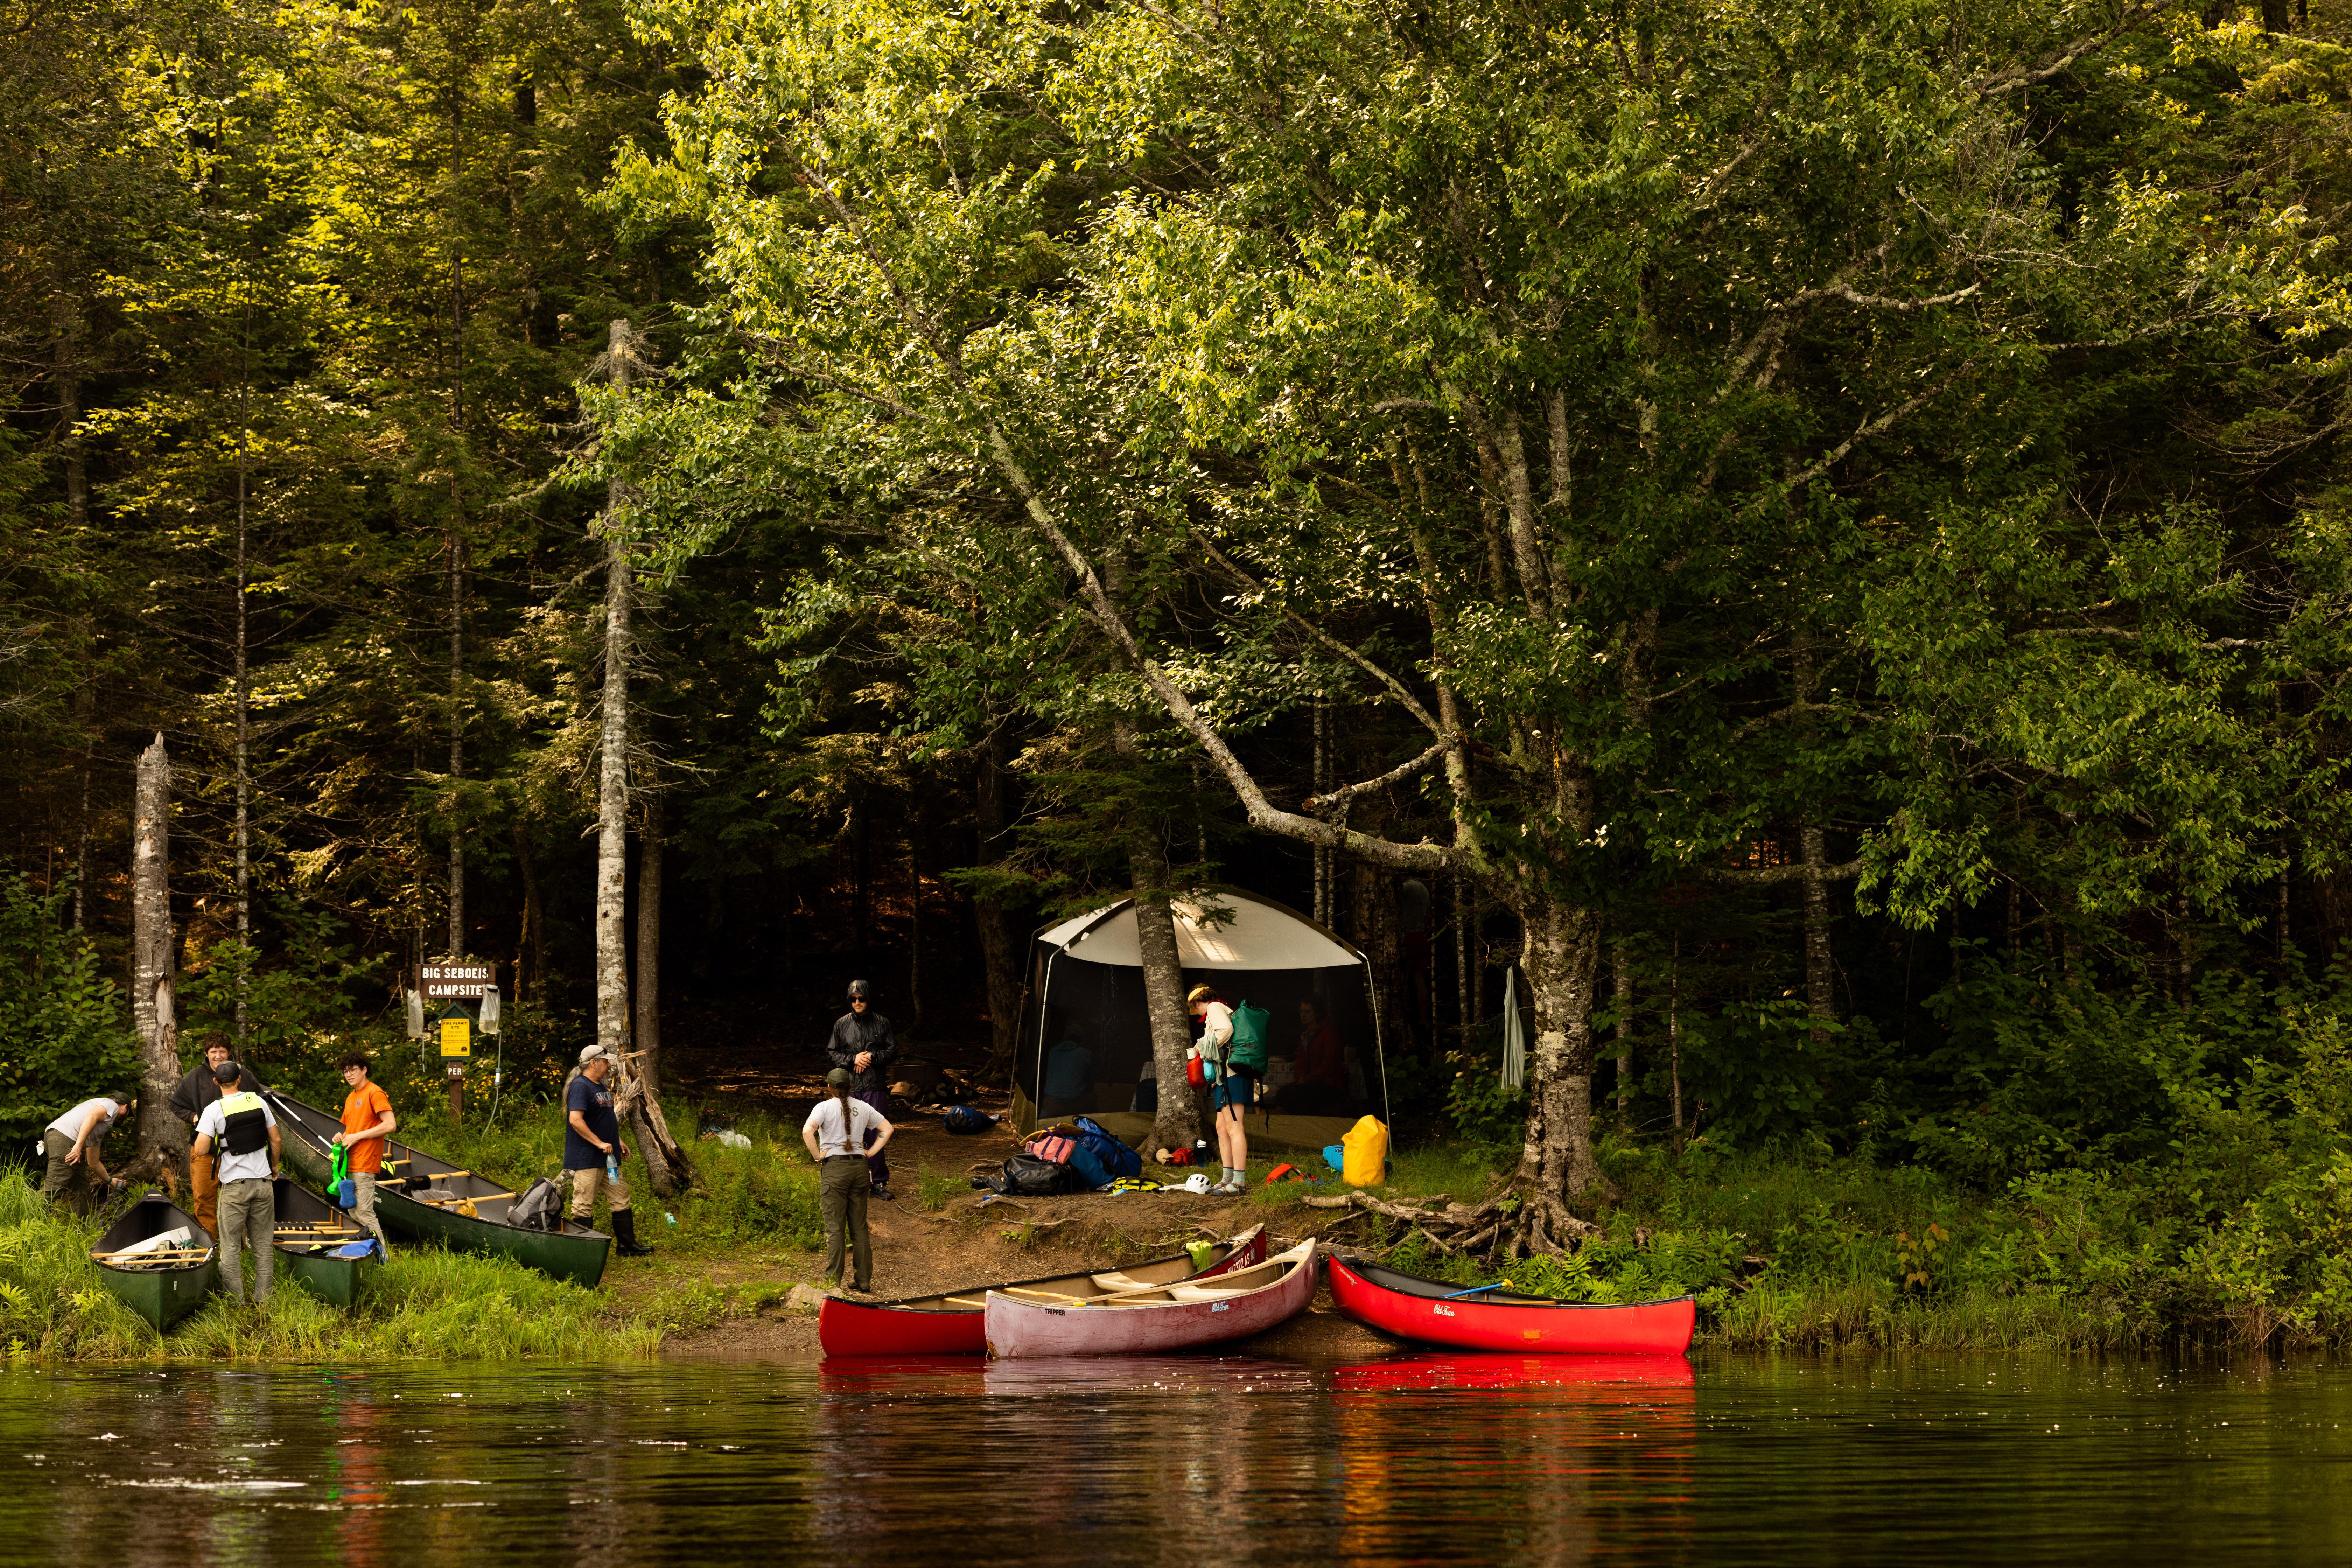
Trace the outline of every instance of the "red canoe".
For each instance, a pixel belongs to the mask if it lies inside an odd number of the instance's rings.
[[[1561,1303],[1499,1289],[1462,1295],[1460,1288],[1369,1263],[1331,1258],[1328,1271],[1333,1301],[1344,1316],[1393,1337],[1476,1351],[1531,1351],[1618,1355],[1680,1355],[1687,1350],[1695,1326],[1696,1300],[1691,1297],[1624,1304]]]
[[[1246,1338],[1278,1325],[1306,1310],[1316,1290],[1318,1260],[1316,1242],[1311,1239],[1251,1268],[1230,1270],[1223,1277],[1056,1301],[1036,1292],[991,1291],[986,1298],[987,1353],[999,1360],[1057,1357],[1152,1355]]]
[[[828,1296],[819,1313],[820,1343],[826,1354],[835,1356],[983,1355],[986,1352],[985,1300],[986,1292],[1024,1290],[1053,1298],[1087,1298],[1216,1276],[1263,1261],[1267,1245],[1261,1225],[1216,1246],[1206,1267],[1196,1267],[1189,1253],[1179,1253],[1125,1269],[1058,1276],[982,1286],[936,1295],[882,1302],[863,1302]]]

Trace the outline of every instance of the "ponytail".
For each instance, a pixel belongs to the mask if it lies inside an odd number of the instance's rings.
[[[840,1106],[845,1140],[853,1154],[856,1152],[860,1143],[854,1120],[854,1110],[849,1089],[845,1088],[835,1089],[828,1086],[828,1091],[836,1100]]]

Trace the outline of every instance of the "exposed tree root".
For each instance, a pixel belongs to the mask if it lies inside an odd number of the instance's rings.
[[[1402,1238],[1423,1235],[1433,1249],[1449,1256],[1469,1255],[1482,1248],[1513,1257],[1563,1254],[1602,1234],[1601,1227],[1573,1215],[1558,1198],[1528,1200],[1506,1188],[1472,1205],[1451,1202],[1447,1194],[1391,1201],[1360,1190],[1331,1197],[1309,1197],[1302,1200],[1308,1207],[1351,1211],[1348,1218],[1372,1217],[1401,1222],[1406,1226]]]

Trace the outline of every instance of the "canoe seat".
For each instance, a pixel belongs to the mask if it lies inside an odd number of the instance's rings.
[[[1141,1280],[1121,1272],[1109,1272],[1092,1276],[1094,1282],[1103,1289],[1112,1291],[1150,1289],[1154,1288],[1153,1282]]]
[[[1170,1298],[1179,1300],[1220,1300],[1248,1293],[1247,1287],[1234,1288],[1189,1284],[1178,1284],[1166,1287],[1166,1293]]]

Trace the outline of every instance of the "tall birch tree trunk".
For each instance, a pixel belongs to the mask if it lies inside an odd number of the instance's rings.
[[[140,1038],[141,1071],[138,1164],[152,1169],[178,1163],[186,1151],[186,1135],[166,1105],[181,1074],[177,1047],[174,942],[170,904],[169,856],[170,762],[162,734],[140,756],[136,773],[131,863],[133,930],[131,996],[134,1027]]]
[[[604,685],[601,699],[598,850],[595,915],[598,1043],[620,1063],[614,1110],[633,1131],[657,1194],[666,1198],[693,1181],[693,1166],[667,1128],[656,1088],[637,1069],[630,1047],[631,1024],[626,921],[626,837],[628,797],[629,687],[635,587],[631,547],[620,524],[620,512],[631,497],[630,487],[616,478],[611,482],[604,527],[608,546]],[[593,365],[622,387],[632,384],[648,363],[646,350],[625,318],[612,322],[607,350]]]
[[[634,581],[630,548],[616,519],[629,498],[629,488],[616,478],[609,485],[606,521],[607,582],[600,722],[598,845],[594,917],[598,1045],[617,1058],[625,1055],[629,1045],[630,1018],[626,939],[626,820],[628,799],[627,755]],[[616,384],[628,385],[637,363],[631,324],[625,319],[611,323],[607,368]]]
[[[1192,1042],[1180,956],[1169,899],[1165,858],[1147,848],[1138,851],[1130,859],[1139,952],[1151,1031],[1159,1106],[1147,1148],[1190,1148],[1202,1134],[1193,1094],[1185,1078],[1185,1059]]]

